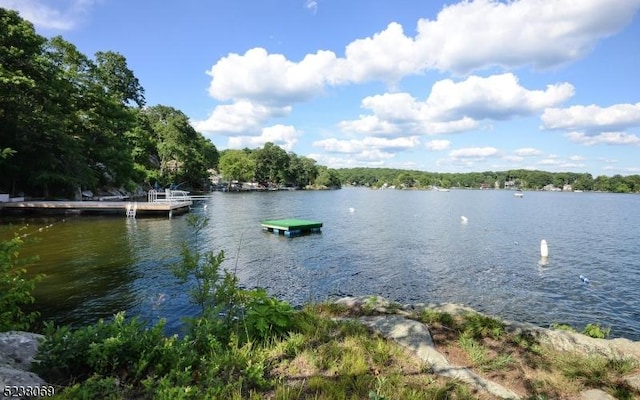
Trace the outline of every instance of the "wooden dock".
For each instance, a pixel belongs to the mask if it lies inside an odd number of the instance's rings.
[[[134,217],[137,215],[160,215],[164,214],[170,216],[188,212],[193,201],[187,199],[176,201],[138,202],[116,201],[25,201],[0,203],[0,211],[4,213],[9,212],[64,214],[102,214],[106,213],[117,214],[124,216]]]
[[[287,237],[299,236],[305,233],[320,233],[320,229],[323,225],[322,222],[296,219],[283,219],[279,220],[266,220],[261,222],[263,230],[277,234],[283,233]]]

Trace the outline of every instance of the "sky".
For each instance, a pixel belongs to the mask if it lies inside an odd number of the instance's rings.
[[[640,173],[640,0],[478,0],[474,1],[362,0],[0,0],[0,7],[16,10],[45,37],[61,36],[89,57],[102,50],[122,53],[144,89],[148,107],[161,103],[186,113],[194,127],[213,142],[219,150],[261,147],[267,140],[328,167],[383,167],[442,172],[502,171],[519,168],[607,175]]]

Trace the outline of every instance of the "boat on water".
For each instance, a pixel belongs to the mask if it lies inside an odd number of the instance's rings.
[[[448,188],[437,188],[436,190],[439,192],[448,192],[451,190]]]
[[[517,198],[522,198],[524,195],[522,191],[517,191],[512,195]]]

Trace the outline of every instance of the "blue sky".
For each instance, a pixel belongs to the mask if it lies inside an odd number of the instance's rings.
[[[45,37],[60,35],[91,57],[97,50],[122,53],[146,90],[147,105],[171,105],[187,114],[195,128],[213,141],[219,149],[257,147],[268,141],[332,167],[391,167],[443,172],[463,172],[522,168],[590,173],[594,175],[640,174],[640,0],[517,0],[513,1],[323,0],[182,0],[178,1],[124,0],[0,0],[0,7],[16,9]]]

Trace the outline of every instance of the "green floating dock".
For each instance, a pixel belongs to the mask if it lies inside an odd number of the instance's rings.
[[[301,235],[305,233],[318,233],[323,224],[321,222],[308,220],[294,219],[282,219],[280,220],[266,220],[261,222],[263,230],[278,234],[282,233],[287,237],[291,237]]]

